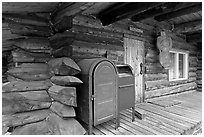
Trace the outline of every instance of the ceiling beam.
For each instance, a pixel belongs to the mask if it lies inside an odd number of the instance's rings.
[[[141,13],[134,15],[136,16],[131,17],[131,20],[136,22],[137,21],[143,20],[145,19],[154,17],[165,13],[170,12],[183,8],[191,6],[196,4],[196,2],[167,2],[163,4],[153,8],[145,11]]]
[[[197,12],[202,10],[202,3],[198,3],[198,5],[196,5],[188,7],[181,9],[171,12],[160,15],[155,17],[154,19],[160,22],[163,21],[167,20],[181,16],[192,13]]]
[[[150,9],[159,5],[164,4],[161,2],[129,2],[125,3],[117,3],[117,4],[110,7],[111,8],[106,9],[103,11],[99,13],[98,17],[101,21],[103,25],[108,25],[120,20],[127,18],[128,18],[146,10]]]
[[[51,22],[52,22],[54,27],[57,32],[62,32],[68,29],[73,25],[69,24],[72,23],[72,19],[77,15],[81,13],[85,10],[90,7],[95,3],[92,2],[62,2],[64,3],[60,3],[58,7],[51,13]],[[68,21],[70,23],[65,23]]]
[[[184,23],[178,24],[175,25],[174,32],[179,33],[184,33],[182,34],[191,33],[197,32],[202,30],[202,19],[200,19],[198,20],[192,21]]]

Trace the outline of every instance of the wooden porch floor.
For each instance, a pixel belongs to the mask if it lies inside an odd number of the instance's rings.
[[[143,103],[136,106],[136,109],[140,109],[144,111],[146,115],[145,119],[143,120],[136,119],[133,123],[131,120],[131,110],[126,110],[120,113],[120,126],[116,131],[114,128],[115,125],[113,120],[107,122],[97,126],[93,128],[93,134],[98,135],[174,135],[187,134],[191,134],[196,130],[201,127],[202,123],[202,92],[193,92],[191,93],[183,94],[171,97],[169,98],[175,101],[179,101],[181,103],[167,108],[165,108],[160,106],[149,103]]]

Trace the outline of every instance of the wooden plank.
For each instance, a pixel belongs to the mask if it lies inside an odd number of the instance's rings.
[[[158,124],[160,128],[160,126],[162,127],[166,130],[172,133],[178,134],[179,133],[184,132],[182,131],[186,130],[187,127],[180,123],[175,121],[163,116],[156,113],[154,113],[150,111],[144,110],[147,111],[147,115],[146,119],[153,121],[155,121],[157,126]],[[167,130],[168,129],[170,130]]]
[[[157,135],[165,134],[163,135],[169,135],[170,133],[155,126],[150,125],[147,121],[146,119],[141,121],[142,120],[137,120],[137,119],[132,123],[137,125],[141,125],[145,128],[146,126],[148,131],[149,130],[153,133]],[[124,116],[122,118],[130,122],[132,121],[130,121],[131,117],[131,113],[128,109],[125,113],[122,112],[121,114]]]
[[[152,122],[153,124],[154,125],[164,130],[165,130],[174,135],[181,135],[179,134],[183,133],[184,130],[182,130],[178,128],[177,128],[174,126],[167,124],[169,123],[164,122],[161,120],[154,117],[152,117],[148,116],[147,119],[147,120]]]
[[[160,132],[156,131],[149,127],[142,123],[145,123],[140,121],[142,120],[138,120],[136,118],[134,122],[131,123],[137,126],[138,127],[140,127],[145,130],[151,133],[149,134],[148,135],[152,134],[151,135],[153,134],[155,135],[162,134]],[[132,121],[128,121],[130,120],[124,117],[121,118],[123,122],[123,119],[125,121],[130,122]],[[123,112],[125,113],[121,115],[125,116],[129,114],[126,110],[126,112]]]
[[[96,135],[105,135],[105,134],[96,128],[94,126],[93,130],[93,134]]]
[[[111,126],[106,122],[104,123],[106,124],[102,124],[102,126],[111,132],[116,135],[124,135],[124,134],[120,132],[116,129]]]
[[[143,104],[137,107],[141,108],[144,107],[145,107],[145,110],[147,110],[156,114],[158,114],[165,117],[173,120],[177,122],[181,123],[187,127],[188,128],[194,126],[192,125],[196,123],[192,121],[189,121],[189,119],[187,119],[181,116],[173,114],[157,108],[154,104],[154,106],[149,105],[151,104],[146,105],[148,104]]]
[[[125,135],[133,135],[133,133],[129,131],[129,130],[121,126],[122,127],[119,127],[115,130],[117,130]],[[115,123],[112,122],[114,121],[108,121],[107,124],[108,124],[114,128],[115,128]]]
[[[188,7],[178,10],[168,13],[160,15],[155,17],[155,21],[156,20],[160,22],[162,21],[171,19],[177,17],[188,14],[202,10],[202,4],[200,3],[197,4],[199,5],[196,5]]]
[[[103,124],[100,124],[95,127],[96,128],[102,132],[106,135],[116,135],[110,131],[103,126]]]

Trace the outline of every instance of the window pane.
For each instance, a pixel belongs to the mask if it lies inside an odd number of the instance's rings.
[[[179,78],[184,78],[184,54],[179,54]]]
[[[176,79],[176,54],[174,53],[170,53],[171,65],[169,71],[169,78],[170,80],[175,79]]]

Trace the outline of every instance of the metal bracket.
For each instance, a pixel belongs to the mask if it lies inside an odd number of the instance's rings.
[[[91,95],[90,99],[91,99],[92,102],[95,98],[95,95]]]

